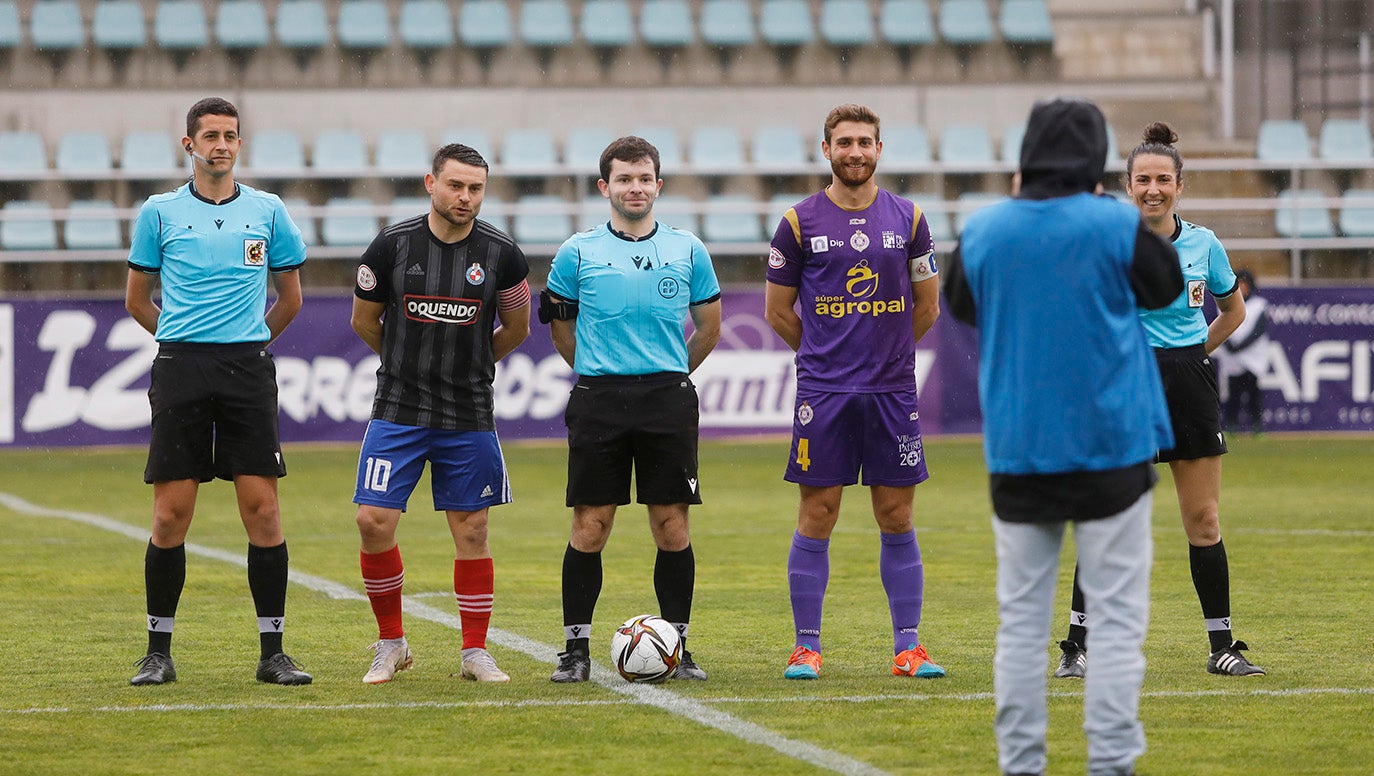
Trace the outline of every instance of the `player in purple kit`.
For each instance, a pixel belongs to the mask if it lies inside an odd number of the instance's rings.
[[[797,392],[792,447],[785,479],[800,485],[800,509],[788,561],[789,588],[796,632],[795,647],[783,676],[790,679],[817,679],[821,663],[820,625],[823,600],[829,576],[829,538],[837,522],[843,487],[860,482],[870,487],[873,513],[880,530],[880,573],[888,598],[893,628],[893,674],[926,678],[944,677],[945,670],[931,661],[917,634],[923,599],[923,565],[912,521],[914,486],[928,478],[921,438],[915,378],[915,347],[940,314],[934,248],[927,221],[916,204],[880,189],[873,178],[882,147],[877,114],[865,106],[846,104],[833,109],[826,119],[822,151],[833,167],[831,185],[788,210],[772,238],[766,292],[766,317],[773,329],[797,354]]]

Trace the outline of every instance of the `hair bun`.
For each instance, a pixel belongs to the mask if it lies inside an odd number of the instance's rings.
[[[1179,140],[1177,133],[1173,131],[1169,125],[1163,122],[1154,122],[1147,126],[1143,133],[1143,139],[1146,144],[1157,144],[1171,146]]]

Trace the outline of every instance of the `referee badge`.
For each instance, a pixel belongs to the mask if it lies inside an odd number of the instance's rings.
[[[468,269],[466,273],[466,278],[471,285],[481,285],[485,279],[485,273],[482,267],[478,263],[473,263]]]
[[[246,239],[244,242],[244,265],[253,267],[264,266],[266,259],[266,239]]]
[[[814,412],[809,403],[803,402],[799,407],[797,411],[797,416],[799,421],[802,426],[808,425],[814,418]]]

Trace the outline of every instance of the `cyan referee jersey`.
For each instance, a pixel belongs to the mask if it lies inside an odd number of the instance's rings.
[[[1184,292],[1168,306],[1157,310],[1140,310],[1140,318],[1152,348],[1178,348],[1206,343],[1208,325],[1202,310],[1206,291],[1219,298],[1225,298],[1236,291],[1237,281],[1224,248],[1210,229],[1176,218],[1177,226],[1173,244],[1178,253],[1185,282]]]
[[[578,302],[574,372],[581,376],[636,375],[664,372],[688,372],[688,357],[683,327],[690,307],[712,302],[720,298],[720,287],[709,255],[703,243],[694,234],[658,223],[651,234],[638,240],[620,236],[605,224],[572,236],[561,246],[553,260],[547,288],[561,298]]]
[[[148,197],[133,226],[128,264],[132,269],[161,275],[162,311],[158,320],[156,339],[163,342],[230,343],[269,341],[271,334],[265,320],[268,273],[298,269],[305,261],[307,251],[299,231],[278,196],[237,183],[235,195],[218,205],[200,196],[190,182],[173,191]]]

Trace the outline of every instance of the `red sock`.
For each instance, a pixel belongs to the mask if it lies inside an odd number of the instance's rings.
[[[404,636],[402,620],[402,589],[404,581],[404,571],[399,545],[386,552],[375,554],[360,553],[360,565],[367,595],[378,624],[380,639],[394,639]]]
[[[463,639],[462,648],[484,648],[493,604],[494,576],[493,562],[491,558],[469,560],[454,560],[454,589],[459,608]]]

